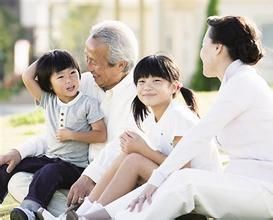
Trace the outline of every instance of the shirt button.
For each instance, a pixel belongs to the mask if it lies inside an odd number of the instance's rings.
[[[63,124],[61,124],[60,127],[63,127]]]
[[[163,135],[163,133],[160,134]]]
[[[62,117],[64,114],[65,113],[61,113]]]
[[[63,119],[60,119],[60,121],[63,121]]]

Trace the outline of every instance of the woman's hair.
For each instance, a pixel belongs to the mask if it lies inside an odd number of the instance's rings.
[[[179,81],[180,75],[180,71],[178,67],[173,60],[168,57],[164,55],[152,55],[145,57],[139,61],[134,70],[134,82],[136,86],[138,81],[141,78],[148,78],[149,76],[162,78],[170,82]],[[134,117],[136,123],[140,128],[140,122],[142,122],[148,114],[149,111],[147,107],[141,102],[137,96],[136,96],[132,103],[132,109]],[[181,87],[180,91],[186,103],[191,110],[197,113],[197,107],[195,99],[192,91],[184,87]]]
[[[219,43],[225,45],[232,60],[240,59],[244,63],[252,65],[256,64],[263,56],[261,45],[260,36],[260,32],[254,24],[244,17],[238,16],[228,16],[220,17],[216,16],[208,17],[207,22],[210,27],[209,37],[211,38],[213,43]]]
[[[38,81],[38,83],[42,90],[46,92],[53,93],[54,95],[54,92],[51,85],[50,79],[51,75],[55,72],[59,72],[65,69],[70,68],[74,68],[78,70],[79,76],[80,77],[81,77],[80,70],[79,66],[77,62],[72,56],[69,52],[62,50],[57,49],[46,53],[39,58],[37,62],[36,73]]]
[[[123,23],[119,21],[104,21],[92,27],[89,38],[90,37],[94,38],[92,39],[97,39],[107,45],[109,50],[108,59],[108,65],[113,66],[120,61],[126,61],[127,65],[123,71],[127,73],[134,67],[137,59],[138,53],[138,46],[136,38],[132,30]]]

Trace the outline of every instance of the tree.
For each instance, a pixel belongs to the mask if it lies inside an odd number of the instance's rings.
[[[202,73],[202,62],[199,56],[198,55],[197,61],[196,70],[194,74],[192,79],[191,86],[194,90],[201,91],[206,91],[217,90],[219,87],[220,83],[218,79],[212,78],[206,78]],[[218,10],[219,0],[209,0],[209,1],[207,9],[207,17],[218,14]],[[204,29],[200,42],[199,51],[201,48],[202,40],[206,32],[207,28],[207,23],[205,23]]]
[[[18,18],[12,14],[12,13],[8,8],[2,7],[0,9],[0,63],[0,79],[4,79],[4,73],[7,72],[12,72],[13,70],[13,49],[15,41],[17,40],[22,33],[22,30],[19,24]]]
[[[91,26],[95,23],[97,15],[99,11],[99,6],[92,6],[82,5],[78,6],[74,5],[71,5],[67,18],[61,23],[61,39],[56,41],[54,45],[58,45],[60,48],[64,48],[68,50],[76,57],[79,62],[82,70],[86,66],[84,61],[83,50],[84,52],[85,43],[84,45],[86,39],[89,34]]]

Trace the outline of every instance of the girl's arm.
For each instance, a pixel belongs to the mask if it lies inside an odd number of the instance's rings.
[[[28,91],[36,100],[40,101],[40,99],[42,94],[42,90],[39,85],[35,79],[36,75],[36,71],[37,61],[36,61],[30,65],[23,73],[22,75],[22,79],[24,83],[24,84]]]
[[[167,156],[158,151],[153,150],[152,148],[148,146],[148,145],[143,138],[134,132],[129,131],[125,131],[120,137],[121,146],[123,151],[128,154],[133,153],[138,153],[153,161],[154,162],[159,165],[164,161]]]
[[[57,140],[61,141],[61,142],[70,140],[82,142],[87,143],[102,143],[106,141],[107,139],[107,132],[105,124],[103,119],[101,119],[91,124],[92,130],[85,132],[81,132],[73,131],[69,129],[65,128],[60,129],[56,132],[56,136]]]

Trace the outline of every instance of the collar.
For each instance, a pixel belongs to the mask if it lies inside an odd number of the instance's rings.
[[[123,92],[125,91],[124,89],[130,85],[134,84],[133,83],[133,75],[132,71],[130,72],[118,83],[112,88],[108,90],[105,91],[105,93],[118,93],[119,91]]]
[[[225,71],[224,76],[222,82],[223,83],[225,83],[236,74],[237,70],[238,69],[245,64],[240,60],[238,59],[234,61],[227,67],[227,69]]]
[[[83,94],[79,91],[77,95],[74,99],[67,103],[62,102],[57,96],[57,104],[62,107],[68,107],[73,105],[81,98]]]

